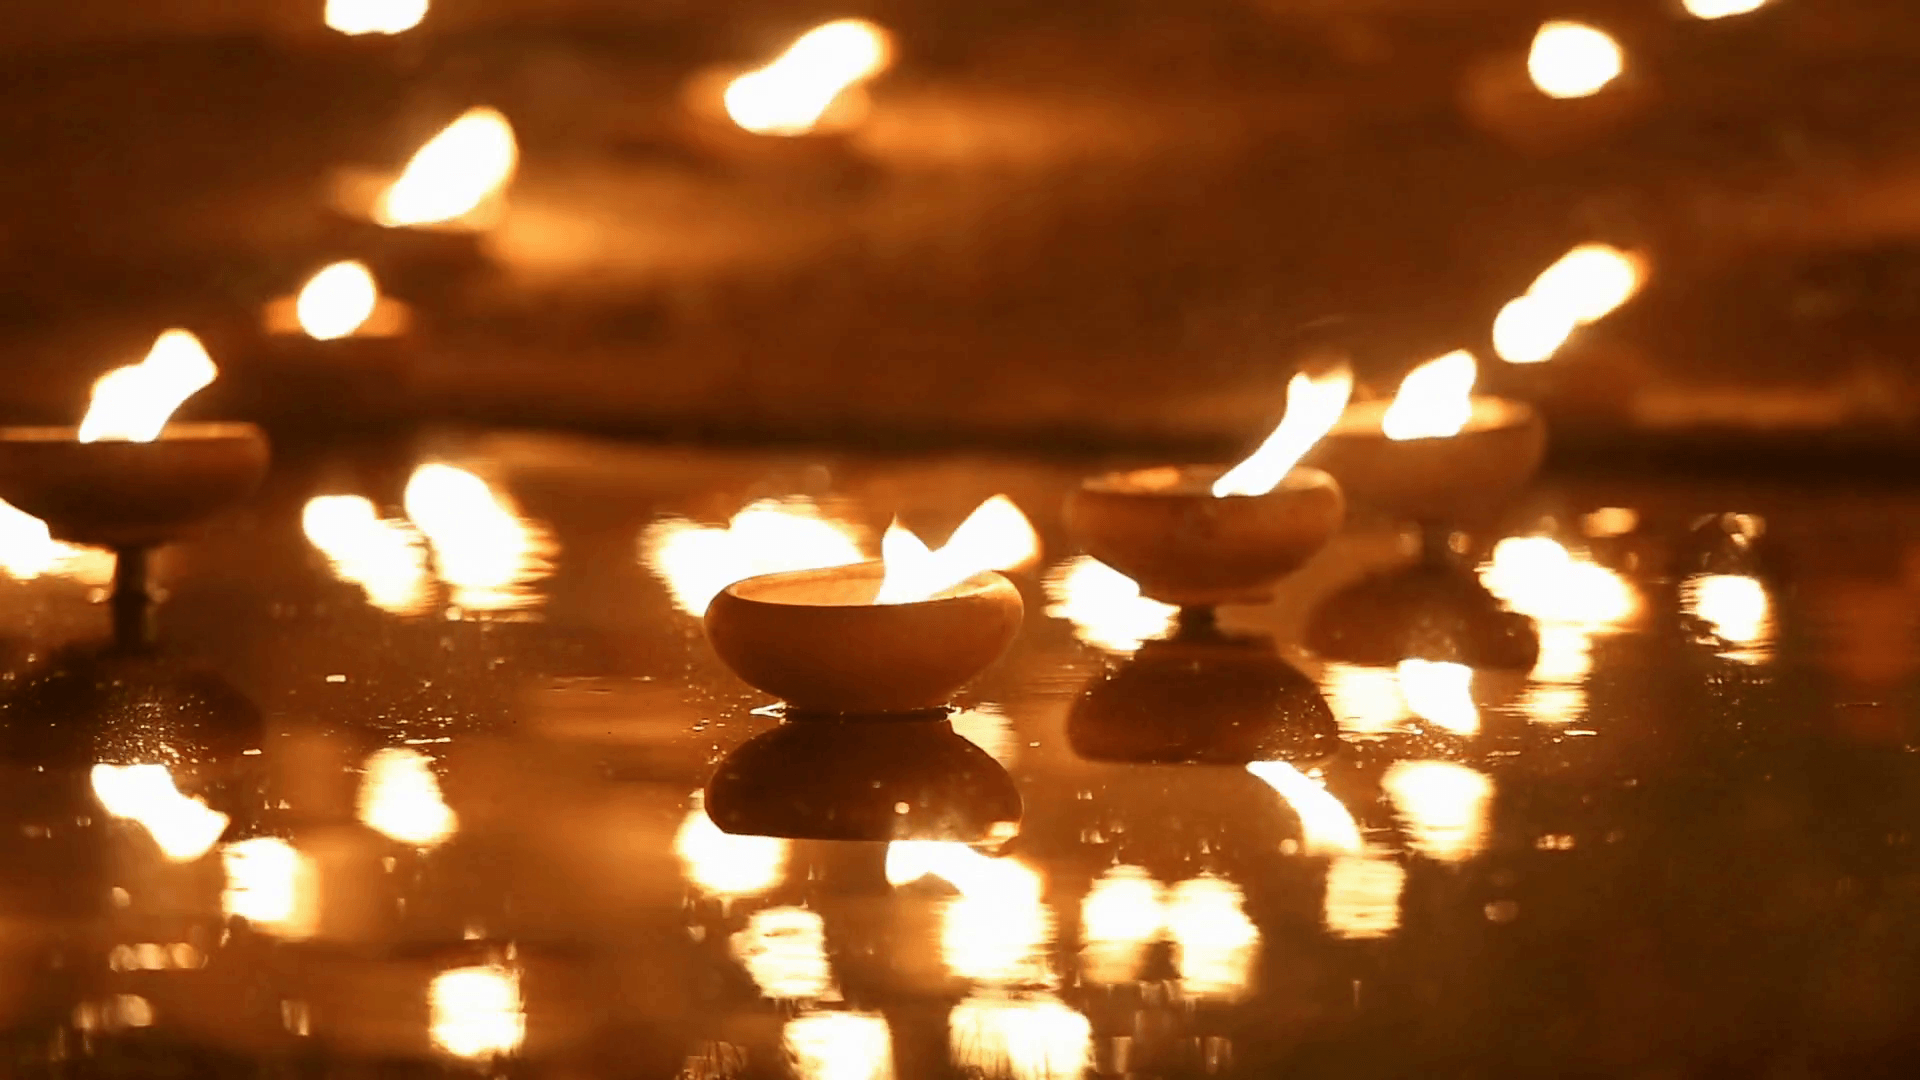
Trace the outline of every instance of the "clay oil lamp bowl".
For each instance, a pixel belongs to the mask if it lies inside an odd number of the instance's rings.
[[[323,416],[331,422],[388,418],[406,414],[411,376],[413,311],[409,304],[381,293],[369,268],[359,261],[341,261],[318,270],[295,295],[280,296],[264,306],[258,333],[249,335],[247,379],[223,380],[211,393],[231,385],[251,414],[277,425],[297,426]]]
[[[1471,354],[1459,350],[1422,365],[1406,376],[1392,402],[1360,402],[1349,406],[1308,458],[1335,478],[1350,501],[1420,525],[1427,559],[1444,561],[1449,531],[1456,524],[1475,521],[1504,504],[1532,479],[1544,459],[1545,425],[1533,408],[1522,402],[1471,393],[1477,367]]]
[[[217,370],[195,336],[180,329],[163,332],[144,361],[110,372],[95,384],[92,404],[79,428],[21,427],[0,429],[0,498],[45,521],[53,537],[64,541],[113,548],[117,558],[112,604],[116,641],[127,648],[151,644],[150,603],[147,587],[147,558],[153,547],[185,538],[206,520],[247,498],[264,478],[269,458],[268,440],[258,427],[242,423],[166,423],[175,408],[214,378]]]
[[[822,24],[800,36],[779,55],[760,68],[711,68],[688,81],[683,93],[687,137],[695,147],[721,160],[804,168],[842,164],[851,159],[850,135],[870,110],[866,84],[889,66],[893,52],[889,33],[865,19],[845,18]]]
[[[897,523],[885,536],[882,560],[750,577],[717,593],[704,615],[706,635],[717,655],[745,682],[784,701],[792,717],[850,714],[905,714],[944,707],[958,690],[996,661],[1011,643],[1023,619],[1023,600],[1011,581],[988,567],[1010,567],[1030,560],[1038,544],[1030,526],[1012,503],[998,496],[973,513],[943,548],[933,552]]]
[[[1324,471],[1295,465],[1338,417],[1352,388],[1351,373],[1344,367],[1320,376],[1296,375],[1289,386],[1287,414],[1256,453],[1235,467],[1169,466],[1103,475],[1087,480],[1066,499],[1066,527],[1087,553],[1137,582],[1143,596],[1199,613],[1221,604],[1262,603],[1272,598],[1276,584],[1314,555],[1341,526],[1345,505],[1340,486]]]

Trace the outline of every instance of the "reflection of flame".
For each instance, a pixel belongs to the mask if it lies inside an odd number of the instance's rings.
[[[767,66],[735,78],[724,91],[724,104],[729,116],[744,130],[762,134],[790,136],[809,132],[843,92],[876,75],[886,67],[890,58],[890,43],[885,31],[865,20],[842,19],[822,25],[801,36],[782,55]]]
[[[91,772],[91,787],[104,808],[113,816],[136,821],[146,829],[167,859],[182,862],[197,859],[213,847],[229,823],[229,816],[209,808],[202,800],[180,793],[168,768],[159,764],[113,765],[96,763]]]
[[[434,978],[429,989],[430,1031],[434,1044],[459,1057],[477,1058],[508,1054],[519,1048],[526,1036],[526,1016],[517,972],[497,966],[479,966],[443,971]]]
[[[994,495],[974,510],[939,550],[931,551],[912,533],[895,523],[883,537],[882,552],[886,573],[874,602],[878,604],[908,603],[931,598],[986,570],[1007,570],[1023,566],[1037,557],[1039,538],[1025,515],[1004,495]]]
[[[1559,99],[1579,98],[1593,95],[1622,73],[1625,57],[1618,43],[1607,33],[1591,26],[1571,21],[1551,21],[1541,26],[1533,42],[1528,59],[1528,70],[1536,87],[1545,95]]]
[[[192,395],[212,382],[218,371],[199,340],[188,331],[177,329],[162,332],[142,362],[110,371],[95,382],[90,406],[79,428],[79,442],[112,441],[150,442],[158,436],[175,410]]]
[[[1717,637],[1735,647],[1722,654],[1746,663],[1757,663],[1763,658],[1765,646],[1773,632],[1770,599],[1762,583],[1749,575],[1698,575],[1682,583],[1681,598],[1686,611],[1708,623]]]
[[[517,161],[517,149],[512,128],[502,113],[490,108],[476,107],[463,114],[418,150],[399,178],[382,198],[375,215],[380,224],[388,226],[416,226],[447,222],[470,214],[503,190],[512,177]]]
[[[1705,20],[1710,20],[1750,13],[1765,5],[1768,0],[1683,0],[1683,7],[1692,16]]]
[[[1338,420],[1352,392],[1352,371],[1343,364],[1332,371],[1314,378],[1300,372],[1289,381],[1286,412],[1277,427],[1254,453],[1219,478],[1211,489],[1215,498],[1236,495],[1257,496],[1272,491]]]
[[[1018,739],[1009,718],[996,706],[988,704],[954,713],[948,719],[953,731],[987,753],[1004,766],[1012,766],[1018,759]]]
[[[1091,1025],[1087,1018],[1048,993],[1013,997],[977,994],[956,1005],[949,1015],[949,1051],[955,1063],[973,1074],[1015,1080],[1051,1080],[1082,1075],[1090,1060]]]
[[[1455,734],[1468,735],[1477,734],[1480,724],[1479,715],[1471,694],[1472,669],[1458,663],[1405,659],[1396,668],[1397,682],[1408,709],[1415,715]]]
[[[734,934],[730,942],[732,953],[765,995],[778,999],[815,999],[828,995],[833,983],[825,951],[824,922],[818,914],[799,907],[774,907],[755,912],[744,929]]]
[[[443,464],[424,464],[415,469],[402,497],[407,515],[424,534],[432,548],[439,577],[451,588],[454,605],[478,611],[494,611],[523,606],[533,601],[530,591],[522,587],[545,572],[546,566],[534,529],[499,498],[481,478],[466,470]]]
[[[300,939],[312,936],[318,924],[318,891],[314,863],[285,840],[266,836],[224,845],[221,854],[227,882],[222,894],[222,911],[229,915],[246,919],[255,927],[282,938]]]
[[[371,604],[390,613],[403,614],[419,611],[427,600],[429,582],[425,552],[417,533],[405,523],[380,519],[369,499],[352,495],[314,496],[304,507],[302,517],[303,533],[327,557],[337,577],[361,586]]]
[[[1396,860],[1371,852],[1336,857],[1329,865],[1323,908],[1324,921],[1329,931],[1337,936],[1352,939],[1380,938],[1390,934],[1399,926],[1399,904],[1406,874]]]
[[[1197,998],[1235,998],[1246,992],[1260,937],[1259,931],[1244,912],[1242,890],[1231,882],[1209,874],[1177,883],[1170,892],[1166,907],[1166,928],[1175,946],[1175,957],[1186,991]]]
[[[1466,766],[1440,761],[1402,761],[1391,766],[1381,780],[1407,831],[1412,849],[1440,861],[1457,861],[1475,854],[1485,843],[1487,807],[1492,795],[1492,781],[1488,776]]]
[[[1141,868],[1118,864],[1096,879],[1081,904],[1081,931],[1084,944],[1082,969],[1083,975],[1096,984],[1112,985],[1137,978],[1146,946],[1158,939],[1165,921],[1163,887]]]
[[[296,298],[295,311],[300,327],[311,337],[318,340],[332,340],[350,336],[363,325],[372,314],[378,301],[378,288],[370,271],[362,262],[344,261],[332,264],[318,271],[303,287]]]
[[[1472,414],[1471,391],[1476,377],[1476,363],[1470,352],[1458,350],[1420,365],[1404,378],[1392,402],[1382,417],[1382,432],[1389,440],[1402,440],[1454,436],[1464,428]]]
[[[1505,538],[1496,545],[1490,561],[1479,569],[1482,583],[1510,608],[1539,621],[1540,653],[1531,677],[1534,684],[1522,704],[1533,721],[1563,724],[1576,718],[1586,706],[1584,681],[1591,669],[1591,638],[1612,631],[1634,614],[1640,603],[1633,587],[1617,573],[1584,557],[1576,558],[1552,538],[1535,536]]]
[[[1052,915],[1041,900],[1042,884],[1039,874],[1015,859],[987,857],[961,843],[909,841],[889,844],[885,871],[891,884],[903,885],[931,875],[945,880],[961,893],[946,904],[942,914],[942,954],[949,969],[959,977],[991,982],[1044,981],[1046,961],[1040,951],[1052,934]]]
[[[1164,634],[1178,608],[1140,595],[1140,588],[1131,578],[1089,556],[1078,556],[1061,565],[1045,578],[1045,587],[1051,602],[1046,609],[1047,616],[1069,620],[1081,640],[1112,653],[1132,653],[1146,640]]]
[[[98,549],[80,547],[53,540],[46,522],[0,500],[0,570],[16,580],[31,580],[46,574],[68,575],[90,584],[103,584],[111,579],[113,571],[113,555]]]
[[[1362,842],[1357,823],[1345,806],[1318,782],[1287,762],[1253,762],[1247,766],[1248,772],[1272,787],[1298,816],[1302,829],[1302,849],[1309,854],[1338,854],[1360,851]]]
[[[1395,672],[1388,669],[1329,662],[1323,669],[1322,684],[1330,706],[1343,732],[1351,736],[1367,737],[1384,735],[1398,727],[1407,716],[1405,701]]]
[[[768,499],[756,502],[738,512],[726,528],[708,528],[678,519],[661,520],[648,527],[641,537],[642,556],[649,567],[666,583],[677,607],[690,614],[702,615],[714,596],[731,583],[757,575],[850,564],[864,559],[854,530],[825,518],[813,504],[803,499],[781,501]]]
[[[428,12],[429,0],[327,0],[324,16],[326,26],[341,33],[354,36],[373,34],[393,35],[403,32],[419,24]]]
[[[1547,361],[1577,328],[1599,320],[1626,303],[1639,290],[1646,274],[1644,260],[1608,245],[1593,243],[1575,247],[1536,278],[1525,295],[1508,303],[1495,318],[1492,334],[1495,350],[1501,358],[1517,365]]]
[[[890,1080],[893,1076],[890,1030],[884,1016],[872,1013],[824,1012],[797,1016],[787,1022],[784,1029],[783,1043],[797,1080]]]
[[[694,792],[694,802],[675,837],[675,850],[690,881],[707,893],[728,899],[766,892],[779,883],[784,874],[789,842],[778,838],[727,834],[718,828],[704,810],[702,793]]]
[[[408,748],[385,748],[367,758],[357,803],[358,820],[392,839],[423,848],[435,846],[452,836],[458,827],[457,817],[445,802],[427,756]]]

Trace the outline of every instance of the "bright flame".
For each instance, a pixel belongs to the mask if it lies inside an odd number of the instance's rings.
[[[1024,514],[1005,495],[995,495],[978,506],[938,551],[930,551],[916,535],[894,522],[881,541],[885,575],[874,601],[877,605],[907,603],[933,598],[983,571],[1013,569],[1030,562],[1039,552],[1039,537]]]
[[[1404,869],[1391,858],[1370,851],[1336,857],[1329,865],[1323,907],[1323,919],[1330,933],[1349,939],[1373,939],[1390,935],[1399,926],[1399,907],[1406,876]]]
[[[392,839],[421,848],[435,847],[456,833],[459,819],[445,802],[427,756],[409,748],[387,748],[375,752],[367,759],[357,801],[358,820]]]
[[[418,533],[404,522],[380,519],[371,501],[353,494],[312,497],[302,510],[303,531],[311,543],[327,557],[337,577],[360,586],[373,606],[396,615],[420,611],[428,600],[429,580],[424,546]]]
[[[949,1015],[949,1051],[954,1062],[974,1075],[1021,1080],[1051,1080],[1081,1076],[1090,1062],[1091,1026],[1088,1018],[1047,993],[1015,997],[977,994],[956,1005]]]
[[[330,28],[346,35],[357,36],[371,34],[399,34],[419,24],[428,12],[429,0],[327,0],[324,16],[325,24]]]
[[[517,149],[511,124],[498,110],[478,106],[463,114],[418,150],[400,176],[383,197],[375,215],[380,224],[392,227],[429,225],[451,221],[471,213],[505,189],[517,165]]]
[[[311,337],[318,340],[332,340],[350,336],[363,325],[372,314],[378,302],[378,289],[370,270],[359,261],[342,261],[330,265],[317,272],[300,291],[295,302],[296,315],[301,328]]]
[[[302,939],[312,936],[318,925],[318,893],[317,872],[313,862],[284,840],[267,836],[225,845],[220,851],[227,881],[222,893],[222,910],[227,915],[246,919],[256,927],[281,938]]]
[[[1275,761],[1250,763],[1246,770],[1275,790],[1296,814],[1302,826],[1302,849],[1308,854],[1340,854],[1361,851],[1362,840],[1357,823],[1345,806],[1319,783],[1289,763]]]
[[[1052,914],[1042,901],[1042,881],[1036,872],[1016,859],[988,857],[961,843],[907,841],[890,843],[885,867],[889,883],[900,886],[931,875],[945,880],[961,894],[947,902],[942,912],[942,955],[949,970],[959,977],[995,983],[1040,982],[1048,980],[1043,949],[1053,932]]]
[[[782,501],[769,499],[753,503],[735,514],[726,528],[703,527],[681,519],[666,519],[650,525],[641,536],[642,557],[651,570],[667,585],[677,608],[697,616],[703,614],[715,595],[732,583],[757,575],[845,565],[864,559],[855,530],[825,518],[816,506],[804,499]]]
[[[1322,687],[1342,732],[1355,737],[1379,737],[1399,728],[1408,714],[1396,672],[1390,669],[1329,662],[1323,668]]]
[[[451,588],[454,605],[478,611],[494,611],[524,606],[535,599],[526,585],[546,572],[547,567],[536,530],[505,504],[481,478],[466,470],[443,464],[424,464],[414,470],[402,498],[407,515],[426,537],[432,549],[439,577]]]
[[[1525,295],[1508,303],[1496,317],[1491,334],[1497,355],[1510,363],[1527,364],[1547,361],[1577,328],[1599,320],[1626,303],[1637,293],[1646,278],[1644,260],[1608,245],[1593,243],[1575,247],[1536,278]]]
[[[1508,302],[1495,317],[1491,333],[1495,353],[1508,363],[1521,364],[1539,363],[1550,359],[1578,326],[1572,313],[1541,297],[1525,295]]]
[[[891,46],[886,31],[862,19],[841,19],[820,26],[799,37],[781,56],[765,67],[738,77],[726,87],[723,100],[728,115],[744,130],[762,134],[792,136],[810,132],[842,93],[882,72],[890,61]]]
[[[1245,913],[1241,888],[1217,876],[1204,875],[1175,884],[1168,897],[1165,916],[1168,933],[1175,946],[1175,958],[1186,992],[1200,998],[1237,998],[1247,990],[1260,939],[1259,931]]]
[[[1458,663],[1405,659],[1397,666],[1396,675],[1399,688],[1408,708],[1413,714],[1455,734],[1474,735],[1480,730],[1480,718],[1471,693],[1473,670]]]
[[[463,1058],[482,1058],[508,1054],[519,1048],[526,1036],[526,1016],[517,972],[497,966],[478,966],[445,971],[435,976],[429,988],[430,1031],[433,1042],[450,1053]]]
[[[1076,556],[1048,575],[1043,584],[1050,599],[1045,614],[1070,621],[1080,640],[1109,652],[1124,654],[1134,652],[1147,640],[1165,634],[1178,608],[1143,596],[1136,581],[1089,556]]]
[[[1490,561],[1479,569],[1482,583],[1507,606],[1539,621],[1540,651],[1522,707],[1535,722],[1560,724],[1574,720],[1585,710],[1584,682],[1591,669],[1591,643],[1594,636],[1612,632],[1639,609],[1639,598],[1633,587],[1617,573],[1584,557],[1576,558],[1551,537],[1508,537],[1497,544]]]
[[[1768,0],[1683,0],[1683,8],[1692,16],[1705,20],[1710,20],[1746,14],[1757,10],[1766,4]]]
[[[1542,25],[1533,41],[1528,60],[1528,69],[1534,83],[1543,94],[1556,99],[1582,98],[1595,94],[1621,74],[1624,68],[1624,53],[1616,40],[1603,31],[1585,24],[1567,21],[1551,21]]]
[[[1254,453],[1220,477],[1211,488],[1215,497],[1263,495],[1273,490],[1338,420],[1351,394],[1353,383],[1351,370],[1344,364],[1316,378],[1299,372],[1289,381],[1286,412],[1277,427]]]
[[[688,880],[708,894],[728,899],[763,893],[777,885],[784,875],[789,845],[783,838],[733,835],[720,830],[704,810],[702,793],[695,792],[693,804],[675,837],[675,849]]]
[[[216,844],[229,823],[229,816],[209,808],[201,799],[180,793],[168,768],[159,764],[114,765],[96,764],[91,771],[91,787],[104,808],[113,816],[136,821],[145,828],[165,856],[171,861],[184,862],[198,859]]]
[[[69,575],[89,584],[103,584],[112,579],[113,557],[111,553],[91,548],[80,547],[53,540],[46,522],[0,500],[0,571],[17,580],[31,580],[46,574]]]
[[[1475,854],[1485,845],[1488,807],[1494,786],[1488,776],[1468,767],[1441,761],[1402,761],[1390,767],[1381,781],[1408,833],[1410,848],[1439,861],[1459,861]]]
[[[1724,651],[1723,655],[1747,663],[1756,663],[1764,657],[1764,647],[1774,632],[1770,598],[1761,582],[1749,575],[1699,575],[1682,583],[1681,596],[1686,612],[1708,623],[1717,637],[1735,648]]]
[[[823,1012],[798,1016],[786,1022],[782,1041],[797,1080],[893,1080],[892,1050],[889,1026],[884,1017],[873,1013]]]
[[[175,410],[195,393],[212,382],[218,371],[199,340],[187,330],[173,329],[162,332],[142,362],[112,370],[94,382],[91,404],[81,423],[78,436],[79,442],[114,441],[150,442],[158,436]]]
[[[731,951],[766,997],[778,999],[819,999],[833,990],[833,981],[825,951],[824,922],[818,914],[799,907],[776,907],[754,912],[745,928],[731,936]]]
[[[1472,354],[1464,350],[1458,350],[1420,365],[1404,378],[1392,402],[1382,417],[1382,431],[1387,438],[1394,441],[1454,436],[1465,427],[1472,414],[1471,392],[1476,376],[1476,363]]]

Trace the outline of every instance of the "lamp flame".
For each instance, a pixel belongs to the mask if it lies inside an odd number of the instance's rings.
[[[380,293],[369,269],[359,261],[342,261],[330,265],[317,272],[306,284],[297,296],[295,310],[300,327],[315,340],[333,340],[350,336],[362,327],[374,312]]]
[[[815,28],[798,38],[782,55],[766,66],[735,78],[724,91],[723,102],[729,117],[744,130],[760,134],[791,136],[808,133],[843,94],[887,68],[892,47],[884,29],[862,19],[840,19]]]
[[[376,210],[376,219],[389,227],[428,225],[451,221],[471,213],[505,189],[517,166],[517,146],[512,128],[504,115],[492,108],[476,107],[463,114],[418,150],[393,186],[387,191]]]
[[[1468,351],[1458,350],[1420,365],[1404,378],[1392,402],[1382,418],[1382,431],[1388,439],[1395,441],[1454,436],[1464,428],[1472,413],[1471,392],[1477,372],[1475,358]]]
[[[1319,783],[1288,762],[1273,761],[1250,763],[1247,771],[1274,789],[1300,819],[1303,837],[1302,848],[1307,854],[1345,854],[1361,852],[1363,843],[1357,822],[1343,804]]]
[[[168,768],[157,763],[122,766],[95,764],[90,775],[92,789],[104,808],[113,816],[138,822],[146,829],[168,860],[184,863],[201,857],[216,844],[230,821],[227,815],[211,809],[202,800],[180,793]]]
[[[312,860],[284,840],[273,837],[258,837],[225,845],[220,852],[227,881],[222,893],[222,910],[228,915],[240,917],[275,936],[296,939],[311,937],[319,924],[317,869]]]
[[[806,499],[782,500],[767,499],[756,502],[736,513],[725,528],[704,527],[676,517],[653,523],[641,534],[642,559],[666,585],[677,607],[690,615],[702,615],[716,594],[730,584],[756,575],[851,564],[864,558],[854,530],[822,515],[818,508]]]
[[[1617,41],[1607,33],[1589,25],[1568,21],[1551,21],[1542,25],[1533,41],[1528,59],[1528,70],[1534,84],[1546,96],[1558,99],[1584,98],[1597,93],[1624,71],[1624,53]]]
[[[429,988],[430,1032],[434,1043],[453,1055],[473,1059],[511,1054],[525,1041],[526,1015],[517,971],[497,966],[478,966],[444,971],[435,976]]]
[[[343,34],[354,36],[373,34],[395,35],[412,28],[423,20],[429,7],[429,0],[327,0],[324,15],[326,26]]]
[[[982,571],[1013,569],[1030,562],[1038,553],[1040,540],[1029,521],[1013,502],[1004,495],[995,495],[981,504],[955,531],[947,543],[936,551],[930,550],[915,534],[894,522],[882,539],[882,555],[886,570],[875,604],[900,604],[928,599],[954,587]]]
[[[1353,382],[1351,370],[1344,364],[1317,377],[1298,372],[1289,382],[1286,412],[1279,424],[1255,452],[1219,478],[1211,489],[1215,497],[1264,495],[1277,487],[1291,470],[1336,423],[1351,395]]]
[[[94,383],[90,407],[81,423],[78,438],[80,442],[113,441],[149,442],[156,439],[175,410],[195,393],[212,382],[218,371],[199,340],[192,333],[177,328],[162,332],[142,362],[110,371]]]
[[[1767,0],[1683,0],[1683,6],[1687,13],[1702,20],[1711,20],[1751,13],[1766,5]]]
[[[1577,328],[1597,321],[1620,307],[1636,294],[1644,281],[1646,267],[1640,258],[1610,246],[1596,243],[1577,246],[1540,274],[1525,295],[1509,302],[1496,317],[1491,334],[1496,352],[1503,360],[1520,365],[1548,360]]]
[[[434,847],[456,833],[459,819],[445,802],[427,756],[407,748],[389,748],[376,751],[367,761],[357,803],[357,815],[363,823],[392,839],[421,848]]]

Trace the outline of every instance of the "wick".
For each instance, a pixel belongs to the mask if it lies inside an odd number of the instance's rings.
[[[151,651],[158,643],[154,600],[149,585],[149,565],[150,549],[145,546],[117,549],[112,593],[109,602],[112,614],[114,646],[117,651],[132,653]]]

